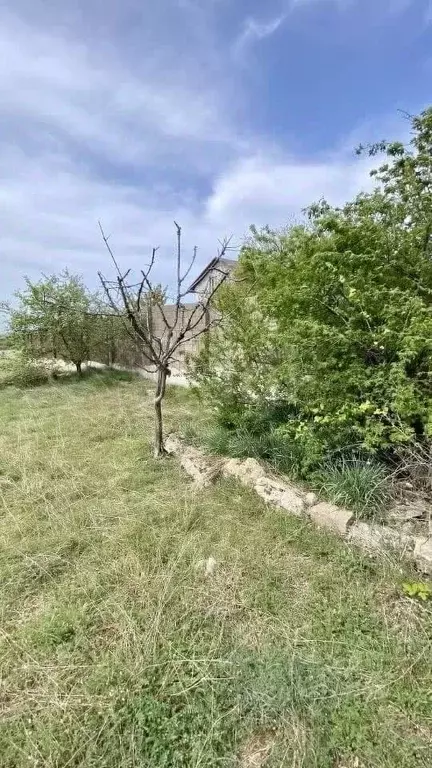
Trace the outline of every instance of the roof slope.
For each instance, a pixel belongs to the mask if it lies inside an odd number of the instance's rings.
[[[215,257],[202,271],[193,282],[189,287],[188,292],[194,292],[199,283],[203,280],[208,273],[215,268],[219,268],[222,272],[226,266],[228,273],[237,262],[236,260],[223,257]]]

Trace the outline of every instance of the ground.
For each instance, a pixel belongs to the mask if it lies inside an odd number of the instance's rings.
[[[0,667],[0,764],[6,768],[26,766],[105,768],[187,768],[281,766],[292,768],[403,768],[432,765],[432,613],[430,607],[403,596],[401,584],[413,574],[387,557],[381,565],[291,515],[267,508],[254,494],[225,480],[198,494],[174,458],[156,461],[151,457],[152,417],[149,382],[100,372],[82,381],[73,378],[26,391],[8,387],[0,392],[0,576],[1,580]],[[171,389],[167,401],[167,422],[172,429],[200,417],[191,392]],[[217,562],[212,575],[206,575],[203,563],[211,557]]]

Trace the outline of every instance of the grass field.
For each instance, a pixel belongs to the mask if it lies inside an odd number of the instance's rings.
[[[294,517],[266,508],[255,495],[226,480],[198,494],[173,458],[156,462],[151,456],[152,417],[149,386],[140,380],[98,373],[80,382],[73,378],[27,391],[10,388],[0,390],[0,608],[1,612],[0,765],[4,768],[27,766],[105,768],[181,768],[284,766],[291,768],[408,768],[432,766],[432,608],[401,596],[401,584],[408,575],[396,562],[376,563]],[[166,412],[172,428],[193,421],[196,407],[188,391],[169,391]],[[206,576],[199,562],[213,556],[217,563],[214,575]]]

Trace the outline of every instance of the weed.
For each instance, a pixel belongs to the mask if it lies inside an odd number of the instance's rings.
[[[424,582],[405,582],[402,586],[403,593],[408,597],[412,598],[416,598],[424,602],[428,600],[432,599],[432,586]]]
[[[212,453],[219,455],[230,455],[231,445],[231,436],[229,431],[216,425],[211,427],[203,433],[203,441],[208,450]]]

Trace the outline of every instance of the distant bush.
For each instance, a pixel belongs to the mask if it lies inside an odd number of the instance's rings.
[[[55,372],[53,366],[43,361],[37,361],[29,360],[18,354],[8,358],[4,358],[1,363],[1,374],[0,382],[1,386],[14,386],[22,389],[40,386],[48,382]]]
[[[6,334],[0,334],[0,352],[5,351],[3,350],[8,350],[11,348],[12,344],[10,335]]]

